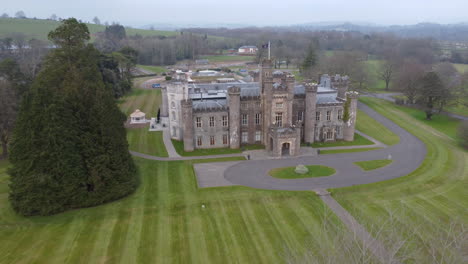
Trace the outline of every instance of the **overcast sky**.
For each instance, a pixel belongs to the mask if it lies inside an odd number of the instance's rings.
[[[72,0],[2,0],[0,11],[12,15],[19,10],[23,10],[28,17],[46,18],[54,13],[63,18],[72,16],[89,22],[94,16],[98,16],[102,21],[115,21],[127,25],[139,26],[154,23],[191,23],[202,24],[209,23],[267,25],[283,25],[314,22],[347,21],[352,22],[367,22],[386,25],[391,24],[413,24],[421,22],[451,23],[468,22],[468,0],[321,0],[284,0],[278,1],[256,0],[174,0]]]

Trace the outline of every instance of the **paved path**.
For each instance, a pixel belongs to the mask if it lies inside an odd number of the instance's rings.
[[[330,195],[326,190],[316,190],[316,192],[324,203],[328,205],[331,210],[336,214],[347,227],[349,229],[356,235],[356,237],[362,241],[364,247],[366,248],[383,263],[399,263],[398,261],[394,260],[394,256],[388,253],[383,244],[379,241],[375,239],[366,231],[364,227],[357,222],[354,217],[350,214],[334,199]]]
[[[417,138],[391,121],[376,112],[364,104],[359,103],[359,108],[365,112],[370,116],[384,125],[400,137],[400,142],[393,146],[377,150],[363,152],[320,155],[315,157],[302,157],[285,159],[269,160],[254,160],[246,161],[229,167],[224,173],[224,177],[231,183],[262,189],[283,190],[304,190],[337,188],[355,185],[372,183],[391,179],[407,175],[418,168],[424,159],[426,152],[425,145]],[[296,179],[280,179],[274,178],[268,175],[269,171],[275,168],[295,166],[299,164],[310,165],[323,165],[335,168],[337,172],[332,176],[316,178]],[[381,159],[386,159],[391,154],[393,162],[388,166],[372,171],[363,171],[352,162]]]
[[[177,152],[174,147],[172,143],[171,137],[170,133],[168,129],[164,129],[163,132],[163,141],[167,151],[169,157],[172,158],[179,158],[181,157]]]

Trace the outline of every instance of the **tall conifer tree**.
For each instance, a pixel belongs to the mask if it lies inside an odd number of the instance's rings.
[[[19,213],[25,215],[45,215],[57,213],[69,209],[96,205],[123,197],[134,191],[137,185],[136,170],[128,151],[128,145],[123,124],[125,118],[116,105],[111,88],[105,86],[98,65],[99,52],[91,45],[87,44],[89,32],[85,24],[79,22],[75,19],[69,19],[64,21],[60,27],[49,33],[49,38],[58,47],[46,58],[43,69],[34,82],[30,91],[24,98],[11,144],[11,168],[10,200],[14,209]]]

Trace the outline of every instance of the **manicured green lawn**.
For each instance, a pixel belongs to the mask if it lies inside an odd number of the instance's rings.
[[[360,135],[356,133],[355,133],[354,137],[354,141],[349,141],[351,142],[346,141],[326,142],[315,142],[310,145],[315,148],[326,147],[331,147],[348,146],[367,145],[371,145],[375,144],[371,141]]]
[[[356,124],[356,129],[387,145],[393,145],[399,143],[399,136],[394,133],[386,127],[368,115],[364,112],[358,109],[357,119]]]
[[[336,170],[330,167],[318,165],[307,165],[309,166],[305,166],[309,170],[307,173],[303,174],[296,173],[295,170],[296,167],[291,167],[279,168],[271,170],[269,173],[272,177],[284,179],[292,179],[303,178],[320,177],[329,176],[335,174]]]
[[[446,135],[443,131],[451,131],[437,126],[432,126],[405,109],[378,99],[366,98],[366,103],[377,111],[416,136],[426,144],[427,154],[423,164],[415,171],[407,176],[387,181],[372,184],[356,186],[332,190],[333,196],[344,207],[361,223],[369,229],[373,226],[385,224],[389,225],[391,220],[395,226],[392,231],[388,229],[381,230],[380,237],[388,238],[384,242],[388,248],[403,240],[413,248],[417,247],[423,250],[414,254],[428,256],[427,260],[419,263],[433,263],[429,256],[427,244],[443,241],[440,233],[448,232],[450,223],[468,223],[468,198],[467,194],[468,178],[468,153],[460,148],[452,138]],[[442,246],[436,248],[441,251]]]
[[[211,62],[223,62],[242,61],[253,61],[255,57],[256,56],[248,56],[228,55],[207,55],[200,58],[204,59],[208,59]]]
[[[136,66],[145,70],[153,72],[159,74],[166,72],[167,70],[164,66],[160,66],[144,65],[138,65]]]
[[[161,103],[161,91],[158,89],[148,89],[148,90],[137,88],[135,84],[133,90],[130,94],[125,96],[118,101],[120,109],[128,118],[131,113],[137,109],[139,109],[146,114],[146,118],[149,119],[152,117],[156,117],[159,107]],[[141,83],[142,80],[135,80],[134,83]]]
[[[393,108],[401,111],[407,114],[426,125],[435,129],[438,131],[443,133],[454,139],[458,138],[457,137],[457,129],[460,123],[460,121],[456,119],[448,117],[444,115],[433,115],[432,120],[426,120],[426,117],[424,111],[412,108],[402,106],[394,105]],[[362,97],[358,100],[376,109],[382,109],[383,100],[377,100],[374,98],[366,97]],[[388,103],[384,104],[388,106]]]
[[[461,73],[463,73],[468,72],[468,64],[459,64],[453,63],[453,66]]]
[[[246,145],[240,147],[242,148],[238,149],[223,148],[205,149],[195,149],[194,151],[190,152],[185,152],[184,149],[184,145],[183,141],[176,140],[172,140],[175,149],[179,155],[184,156],[196,156],[217,155],[232,154],[241,153],[246,150],[264,149],[264,146],[255,144],[253,145]]]
[[[321,149],[320,154],[329,154],[346,153],[361,152],[373,150],[379,149],[381,148],[360,148],[356,149],[345,149],[327,150],[322,150]]]
[[[163,140],[163,136],[161,131],[149,131],[147,126],[142,128],[127,128],[127,140],[129,144],[129,150],[160,157],[169,157],[165,147]]]
[[[387,159],[383,160],[373,160],[367,161],[353,162],[362,169],[366,171],[373,170],[383,167],[384,167],[392,163],[394,161],[392,160]]]
[[[126,198],[101,206],[75,210],[53,216],[27,218],[16,215],[10,207],[7,197],[7,176],[0,172],[0,251],[2,263],[187,263],[284,263],[288,254],[301,254],[307,250],[334,247],[333,238],[347,231],[342,229],[332,229],[322,230],[323,221],[340,225],[337,219],[313,192],[293,192],[257,190],[245,187],[227,187],[198,189],[191,161],[163,162],[135,159],[141,175],[141,184],[136,193]]]

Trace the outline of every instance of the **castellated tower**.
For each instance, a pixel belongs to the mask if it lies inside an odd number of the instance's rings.
[[[287,97],[286,102],[287,110],[285,124],[290,127],[293,125],[293,105],[294,95],[295,83],[295,79],[294,75],[290,74],[287,74],[285,79],[285,83],[287,87]]]
[[[228,97],[229,113],[229,123],[230,143],[230,149],[238,149],[240,146],[240,92],[240,88],[233,86],[228,89],[229,99]]]
[[[183,99],[185,100],[181,100],[182,111],[183,129],[183,133],[184,151],[189,152],[193,151],[194,149],[194,134],[192,108],[192,100],[190,99]]]
[[[264,59],[262,63],[260,76],[261,76],[260,82],[261,88],[261,102],[262,106],[263,128],[263,133],[262,138],[268,150],[270,143],[268,139],[268,130],[271,125],[272,116],[273,114],[271,110],[272,108],[273,86],[272,64],[271,60]]]
[[[351,91],[346,93],[346,100],[350,100],[349,105],[349,119],[343,123],[343,139],[346,141],[354,141],[355,126],[357,114],[357,105],[358,93],[354,91]]]
[[[304,128],[304,141],[307,143],[313,143],[314,139],[316,118],[316,111],[317,93],[318,85],[314,83],[304,83],[306,96],[305,101],[305,114],[304,123],[305,121]]]
[[[346,93],[348,89],[349,83],[349,77],[347,76],[341,76],[337,74],[337,75],[334,76],[332,80],[332,86],[338,91],[337,93],[337,97],[344,100],[346,99]]]

